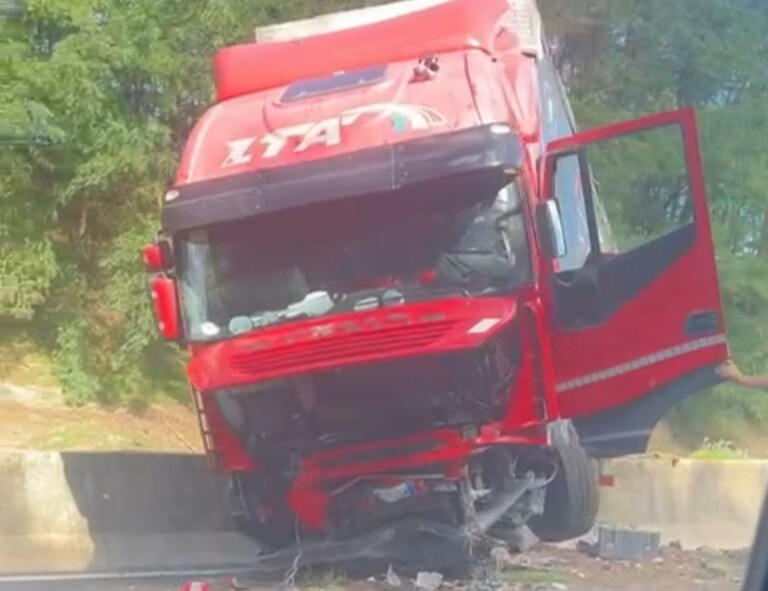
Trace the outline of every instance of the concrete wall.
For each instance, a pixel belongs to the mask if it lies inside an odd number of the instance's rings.
[[[218,566],[223,564],[248,565],[255,555],[255,549],[249,541],[233,532],[229,520],[226,481],[210,474],[203,457],[179,454],[0,452],[0,573],[100,571]]]
[[[138,569],[200,568],[224,566],[248,566],[255,555],[254,545],[231,530],[225,479],[211,475],[202,457],[192,455],[89,453],[0,452],[0,573],[119,571]],[[768,461],[700,462],[685,460],[625,459],[602,463],[603,486],[600,520],[608,524],[636,526],[660,531],[664,542],[680,541],[685,547],[742,548],[750,546],[768,480]]]
[[[721,549],[743,549],[751,546],[755,529],[768,485],[768,461],[699,461],[670,458],[666,459],[637,458],[606,461],[601,466],[602,479],[600,520],[608,524],[631,526],[660,531],[663,543],[680,542],[685,549],[705,547]]]

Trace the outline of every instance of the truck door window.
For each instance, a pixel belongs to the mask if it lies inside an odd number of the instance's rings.
[[[560,271],[572,271],[583,267],[591,250],[587,210],[584,194],[582,188],[581,168],[578,154],[572,154],[558,160],[554,181],[554,193],[560,209],[566,248],[565,254],[557,260]]]
[[[576,329],[605,321],[618,307],[625,303],[683,252],[694,236],[692,203],[681,129],[675,125],[654,128],[638,133],[589,144],[578,152],[564,154],[557,159],[552,190],[560,205],[568,251],[559,263],[555,279],[554,295],[558,322],[563,328]],[[619,257],[624,261],[619,265],[612,262]],[[629,259],[636,260],[636,265],[627,265]]]
[[[574,154],[563,158],[558,162],[555,180],[556,189],[555,194],[559,205],[565,232],[566,253],[556,261],[561,271],[571,271],[581,268],[585,263],[590,252],[590,243],[586,209],[582,186],[582,179],[578,156]],[[544,56],[538,63],[538,68],[541,102],[541,132],[544,143],[572,135],[576,131],[573,115],[560,76],[548,56]]]
[[[602,254],[619,254],[626,253],[660,238],[693,221],[692,202],[681,132],[677,126],[667,126],[591,145],[587,149],[587,158],[594,186],[594,195],[602,205],[592,208],[595,219],[604,219],[610,232],[599,233],[597,240]]]

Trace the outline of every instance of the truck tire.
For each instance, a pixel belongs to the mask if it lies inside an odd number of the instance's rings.
[[[590,532],[595,523],[599,506],[598,476],[595,463],[587,454],[581,445],[574,427],[567,422],[555,436],[553,443],[557,453],[558,472],[552,482],[547,486],[543,513],[532,518],[528,524],[532,532],[543,542],[561,542],[580,537]]]

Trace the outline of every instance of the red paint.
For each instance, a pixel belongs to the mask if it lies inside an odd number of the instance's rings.
[[[252,43],[225,48],[217,53],[214,62],[214,72],[218,101],[281,87],[294,81],[367,66],[413,60],[415,56],[438,54],[443,59],[447,53],[476,50],[492,54],[500,20],[508,10],[507,0],[456,0],[412,14],[377,23],[297,41],[263,44]]]
[[[683,135],[691,182],[691,193],[696,223],[696,244],[635,297],[599,326],[578,331],[561,331],[552,323],[548,332],[551,340],[554,380],[559,383],[623,364],[650,354],[686,343],[683,326],[688,313],[697,310],[722,310],[716,270],[697,137],[694,110],[684,109],[676,111],[651,115],[634,121],[622,122],[551,143],[547,150],[550,155],[546,166],[551,168],[554,156],[603,139],[647,130],[664,125],[678,125]],[[647,367],[564,392],[558,396],[561,413],[568,417],[590,414],[610,406],[629,402],[655,387],[707,365],[716,364],[727,358],[727,346],[723,344],[665,360]],[[721,315],[719,331],[725,331]],[[550,187],[545,187],[544,196],[549,195]]]
[[[370,147],[468,128],[486,122],[507,121],[526,134],[536,134],[538,122],[534,110],[532,60],[520,54],[517,45],[498,33],[504,31],[502,19],[508,8],[507,0],[457,0],[404,17],[300,41],[262,44],[253,43],[221,49],[213,60],[219,101],[200,119],[188,139],[176,176],[176,186],[254,170],[331,157]],[[295,81],[373,65],[387,65],[385,79],[372,85],[292,102],[280,102],[286,87]],[[445,123],[431,129],[395,130],[384,115],[365,115],[346,125],[344,115],[357,107],[384,104],[432,108],[444,117]],[[317,143],[298,151],[303,135],[289,137],[277,154],[264,157],[270,146],[264,138],[278,130],[294,130],[297,125],[316,124],[336,120],[330,128],[339,133],[339,142],[332,145]],[[413,83],[413,71],[420,55],[439,54],[439,70],[433,79]],[[247,162],[222,168],[231,153],[227,143],[241,140],[249,145],[242,155]],[[527,77],[513,100],[504,68]],[[327,139],[328,128],[321,126],[312,137]]]
[[[160,272],[164,267],[164,263],[162,251],[159,245],[155,244],[149,244],[142,249],[142,258],[145,268],[149,272]]]
[[[526,158],[519,176],[530,246],[534,282],[511,295],[485,298],[453,298],[282,324],[216,343],[191,345],[188,376],[200,416],[204,441],[213,467],[224,472],[257,470],[258,466],[228,427],[211,395],[214,390],[337,368],[426,354],[437,354],[476,348],[512,324],[518,325],[523,353],[504,418],[463,436],[458,429],[438,429],[391,441],[372,441],[305,454],[287,498],[303,527],[320,531],[326,526],[327,482],[438,464],[446,478],[462,479],[470,455],[490,445],[547,446],[547,422],[589,414],[638,399],[654,387],[726,358],[725,346],[708,348],[646,368],[557,394],[557,385],[682,343],[681,321],[691,310],[721,308],[693,112],[688,110],[660,114],[587,132],[543,146],[539,136],[541,111],[547,98],[540,96],[536,61],[520,52],[515,34],[504,29],[502,19],[508,8],[507,0],[455,0],[406,17],[296,42],[240,45],[220,50],[214,60],[218,102],[201,118],[190,135],[177,172],[176,185],[224,178],[250,171],[319,160],[380,146],[495,122],[507,123],[523,140]],[[553,321],[552,275],[560,270],[558,264],[541,256],[533,222],[533,208],[549,197],[553,156],[617,134],[630,133],[663,124],[678,124],[683,129],[697,222],[696,246],[601,325],[573,332],[560,331]],[[385,78],[368,86],[286,103],[280,100],[287,86],[298,80],[375,65],[387,65]],[[172,339],[179,331],[174,281],[157,275],[151,284],[163,336]],[[350,115],[358,108],[383,104],[418,107],[438,116],[430,125],[397,127],[385,112]],[[427,53],[440,57],[436,76],[414,79],[414,66]],[[481,319],[499,319],[489,332],[470,332]],[[397,452],[413,443],[432,443],[425,451]],[[613,477],[601,476],[600,486],[613,486]],[[374,461],[364,455],[369,451],[383,452]],[[427,270],[421,278],[426,284],[434,278]],[[276,140],[275,132],[290,130]]]
[[[188,374],[194,387],[202,391],[294,375],[299,367],[302,372],[327,370],[331,368],[420,354],[453,351],[477,346],[489,339],[510,322],[515,315],[515,300],[507,298],[491,298],[475,299],[461,298],[418,303],[401,307],[353,313],[279,325],[245,335],[239,338],[208,345],[194,345],[192,358],[188,366]],[[485,334],[472,334],[468,331],[482,318],[497,318],[501,321]]]
[[[179,314],[175,282],[171,279],[163,275],[156,275],[150,279],[150,291],[156,323],[159,331],[162,337],[167,340],[175,340],[179,337],[180,329]]]

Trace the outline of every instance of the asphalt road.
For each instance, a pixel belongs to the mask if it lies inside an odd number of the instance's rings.
[[[171,580],[137,581],[72,581],[14,582],[0,583],[0,591],[180,591],[186,581],[182,580]]]
[[[208,583],[208,591],[228,591],[232,589],[230,579],[210,579],[189,577],[179,578],[134,579],[108,580],[57,580],[51,579],[32,581],[4,581],[0,578],[0,591],[180,591],[186,587],[183,586],[191,581],[204,581]],[[197,591],[193,588],[189,591]]]

